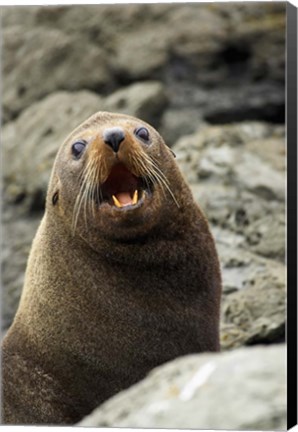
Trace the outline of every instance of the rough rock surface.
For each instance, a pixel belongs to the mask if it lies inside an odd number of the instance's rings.
[[[246,430],[286,430],[286,423],[285,346],[281,344],[268,347],[262,346],[237,350],[220,354],[205,354],[183,357],[153,370],[146,379],[112,398],[78,424],[78,426],[146,428],[162,428]]]
[[[155,79],[166,83],[169,90],[172,117],[180,117],[181,110],[189,110],[191,117],[184,119],[185,128],[191,132],[195,130],[193,118],[218,123],[248,119],[263,119],[267,121],[284,121],[284,55],[285,2],[259,5],[236,3],[231,7],[227,4],[151,4],[90,6],[22,7],[6,8],[3,13],[3,116],[6,121],[16,116],[33,102],[54,91],[63,90],[77,91],[83,89],[107,93],[122,86],[138,81]],[[164,127],[164,132],[170,140],[182,135],[177,126],[174,136],[172,128]]]
[[[242,345],[247,345],[257,343],[267,343],[282,340],[285,334],[285,300],[286,296],[285,287],[285,269],[284,265],[275,261],[267,260],[255,255],[236,248],[231,249],[218,244],[219,254],[223,270],[223,295],[221,309],[221,343],[222,349],[233,348]]]
[[[156,128],[160,126],[161,118],[163,112],[168,102],[167,96],[164,85],[160,82],[156,81],[147,81],[143,82],[139,82],[123,88],[115,92],[105,99],[104,108],[105,110],[132,115],[142,119],[150,123]]]

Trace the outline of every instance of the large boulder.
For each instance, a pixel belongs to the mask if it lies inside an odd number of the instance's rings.
[[[86,44],[79,36],[71,36],[56,28],[51,29],[40,27],[25,30],[23,25],[20,23],[4,30],[3,56],[3,106],[4,120],[16,117],[20,112],[45,96],[58,90],[66,90],[73,91],[83,89],[102,89],[106,86],[110,86],[111,78],[107,65],[106,54],[100,46],[96,46],[89,42],[88,49],[84,48]]]
[[[164,85],[157,81],[146,81],[144,82],[139,82],[120,89],[106,98],[104,104],[106,110],[134,116],[148,122],[156,128],[159,127],[163,113],[167,105],[168,100]]]
[[[80,422],[77,426],[108,427],[193,429],[230,430],[286,430],[286,383],[285,370],[286,366],[285,345],[274,345],[269,347],[261,346],[241,349],[219,354],[206,354],[192,355],[179,358],[155,369],[141,382],[113,397]]]

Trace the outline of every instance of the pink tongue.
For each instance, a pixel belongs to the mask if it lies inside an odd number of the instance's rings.
[[[119,202],[123,205],[127,205],[132,204],[132,199],[130,195],[130,193],[126,192],[122,192],[115,195],[115,196]]]

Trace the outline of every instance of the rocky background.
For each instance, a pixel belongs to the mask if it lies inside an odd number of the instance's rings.
[[[103,426],[262,429],[285,429],[285,420],[285,160],[285,2],[254,3],[153,4],[2,8],[2,165],[3,171],[2,252],[2,326],[5,333],[12,320],[18,303],[30,244],[43,213],[46,188],[56,151],[69,132],[82,121],[99,109],[123,112],[140,117],[154,125],[177,154],[177,161],[191,186],[195,198],[208,216],[220,256],[223,280],[221,331],[222,353],[194,355],[178,359],[153,371],[144,381],[108,401],[81,424]]]

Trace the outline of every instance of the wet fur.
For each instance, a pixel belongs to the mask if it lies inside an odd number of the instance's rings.
[[[3,401],[2,422],[13,424],[74,424],[105,400],[143,378],[154,367],[179,356],[191,353],[219,350],[219,310],[221,287],[219,264],[213,240],[205,217],[194,202],[190,191],[183,179],[171,153],[157,133],[148,124],[154,145],[147,149],[131,137],[123,147],[122,156],[133,171],[150,173],[156,181],[156,194],[152,202],[131,214],[112,212],[108,218],[100,215],[94,205],[89,203],[87,190],[93,187],[95,181],[105,181],[113,155],[98,137],[98,130],[119,123],[128,130],[143,121],[126,116],[98,112],[72,133],[61,147],[56,159],[48,191],[46,211],[33,243],[28,263],[24,288],[16,317],[3,343]],[[70,159],[68,147],[76,138],[95,130],[92,136],[93,143],[80,166]]]

